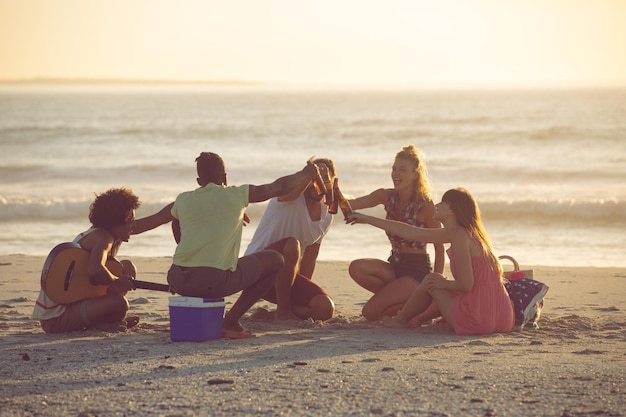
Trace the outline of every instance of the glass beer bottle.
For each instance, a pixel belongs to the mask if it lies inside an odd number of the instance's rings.
[[[351,215],[353,211],[348,200],[345,197],[341,191],[338,185],[338,180],[339,179],[335,178],[334,189],[334,197],[345,218]],[[329,210],[330,212],[330,207]]]
[[[322,177],[324,181],[324,185],[326,189],[326,192],[324,198],[324,203],[330,206],[334,200],[333,183],[331,182],[330,173],[326,171],[325,175],[323,174],[322,173]]]
[[[338,178],[334,178],[333,187],[333,199],[331,202],[328,206],[328,212],[331,214],[335,214],[338,212],[339,208],[339,202],[338,197],[340,192],[338,188]]]
[[[322,178],[320,173],[319,172],[317,176],[313,181],[313,185],[318,198],[326,195],[328,191],[327,187],[325,186],[325,182]]]
[[[317,178],[313,180],[313,185],[316,193],[318,197],[325,197],[326,191],[323,181],[320,180],[322,179]]]
[[[353,211],[349,202],[341,193],[340,196],[339,205],[344,217],[344,219],[346,219],[353,214]]]

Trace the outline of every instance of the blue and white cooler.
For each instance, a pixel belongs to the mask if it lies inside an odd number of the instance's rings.
[[[195,341],[199,342],[211,339],[220,339],[222,335],[222,325],[225,307],[225,303],[223,298],[204,298],[180,296],[170,296],[169,301],[170,323],[170,336],[172,341]]]

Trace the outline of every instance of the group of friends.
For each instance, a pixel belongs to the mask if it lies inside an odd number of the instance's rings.
[[[33,314],[46,333],[63,333],[85,329],[118,330],[135,326],[140,318],[128,315],[129,304],[125,294],[134,289],[137,270],[131,261],[120,261],[121,274],[114,275],[106,265],[130,237],[169,223],[177,244],[167,278],[171,293],[190,297],[221,298],[242,292],[224,316],[222,337],[235,339],[255,337],[241,323],[241,319],[261,298],[276,305],[275,311],[258,308],[252,315],[273,320],[329,320],[336,311],[332,296],[312,279],[321,244],[333,221],[328,202],[314,187],[325,178],[327,183],[337,177],[336,165],[328,158],[310,159],[300,171],[263,185],[228,185],[224,161],[217,153],[203,152],[196,158],[198,188],[179,194],[174,201],[153,215],[137,219],[134,212],[140,205],[139,198],[126,188],[114,188],[96,196],[90,208],[90,228],[76,237],[74,242],[89,253],[87,266],[90,284],[108,286],[106,294],[61,305],[50,298],[42,286]],[[365,318],[392,327],[418,327],[433,320],[460,335],[510,332],[514,324],[513,306],[501,279],[502,271],[482,222],[478,205],[472,195],[463,188],[447,190],[438,204],[434,204],[426,168],[418,149],[409,144],[396,153],[391,173],[393,188],[380,188],[366,195],[348,200],[353,211],[344,219],[349,224],[363,223],[385,230],[392,247],[389,259],[356,259],[349,264],[349,274],[356,283],[373,294],[361,311]],[[268,201],[268,205],[243,256],[239,257],[243,226],[250,222],[246,209],[249,204]],[[386,210],[386,218],[367,215],[358,211],[382,205]],[[443,276],[445,251],[450,259],[451,280]],[[426,250],[429,243],[434,245],[434,263]]]

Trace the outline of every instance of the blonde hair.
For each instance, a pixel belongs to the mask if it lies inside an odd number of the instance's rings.
[[[396,159],[404,159],[409,161],[413,164],[415,172],[418,173],[418,177],[415,189],[416,197],[419,201],[420,197],[426,200],[432,200],[432,195],[431,186],[423,156],[418,148],[417,148],[412,144],[403,147],[396,155]]]
[[[446,191],[442,197],[442,201],[449,205],[455,216],[458,224],[465,229],[478,243],[481,247],[486,261],[502,275],[503,273],[502,267],[496,256],[491,242],[487,234],[482,221],[480,210],[477,203],[471,194],[465,188],[457,188]]]

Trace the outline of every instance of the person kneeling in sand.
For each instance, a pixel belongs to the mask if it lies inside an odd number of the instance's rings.
[[[313,275],[322,240],[332,224],[332,215],[328,209],[328,205],[322,203],[322,198],[315,189],[312,181],[286,194],[275,197],[270,200],[245,254],[249,255],[262,250],[272,249],[281,252],[285,261],[283,268],[276,276],[275,284],[262,298],[277,305],[275,313],[260,308],[254,313],[255,317],[279,320],[301,319],[326,320],[331,319],[334,312],[334,302],[327,292],[312,280]],[[329,178],[331,184],[337,173],[333,161],[325,158],[311,160],[319,169],[322,176]]]
[[[428,274],[419,286],[415,289],[406,303],[394,317],[385,317],[382,321],[386,327],[410,327],[410,320],[427,309],[433,300],[439,309],[445,321],[460,335],[476,335],[496,333],[505,333],[511,331],[515,320],[513,306],[502,280],[502,267],[494,254],[492,246],[482,223],[479,208],[473,197],[465,189],[451,189],[444,194],[440,203],[436,205],[435,219],[441,222],[444,227],[439,229],[419,228],[403,223],[355,213],[347,221],[354,223],[366,223],[385,230],[406,239],[444,244],[449,243],[448,255],[454,280],[449,280],[441,274],[435,273]]]
[[[92,227],[75,238],[73,242],[88,252],[87,271],[91,284],[108,286],[105,295],[86,298],[79,293],[76,297],[79,301],[67,304],[60,304],[52,300],[42,287],[34,308],[33,318],[40,320],[42,329],[47,333],[65,333],[90,328],[107,331],[117,331],[133,327],[138,323],[139,317],[126,315],[129,309],[129,303],[125,296],[128,291],[136,289],[133,283],[138,271],[130,260],[123,260],[118,263],[114,258],[123,242],[127,242],[131,234],[138,234],[166,223],[171,219],[170,211],[172,204],[168,205],[156,214],[135,220],[135,211],[140,205],[138,197],[126,188],[113,188],[97,196],[91,205],[89,216]],[[115,262],[122,273],[117,277],[107,266],[107,262]]]
[[[227,186],[225,164],[220,156],[211,152],[202,152],[196,160],[199,188],[178,195],[171,212],[173,219],[172,226],[177,245],[167,279],[173,291],[183,296],[211,298],[221,298],[241,291],[241,295],[224,316],[222,338],[246,338],[255,336],[241,325],[240,319],[274,284],[276,275],[283,269],[284,259],[280,252],[273,250],[264,250],[238,258],[246,209],[249,203],[261,202],[280,195],[284,195],[295,189],[302,189],[313,179],[319,179],[320,174],[316,165],[309,162],[300,172],[279,178],[272,183],[258,186],[249,184],[238,186]]]

